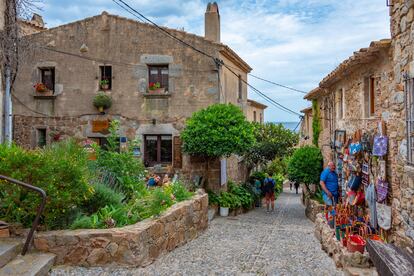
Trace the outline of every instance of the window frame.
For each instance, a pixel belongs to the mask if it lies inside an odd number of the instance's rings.
[[[238,98],[239,100],[243,100],[243,96],[242,83],[242,77],[239,73],[238,78]]]
[[[406,125],[406,129],[407,149],[407,164],[413,166],[414,166],[414,78],[406,78],[404,81],[405,83],[404,87],[405,93]]]
[[[47,144],[47,128],[45,127],[40,127],[36,128],[36,147],[40,148],[44,148]],[[40,137],[43,136],[44,136],[44,144],[41,144],[40,141]],[[43,135],[40,134],[42,133]]]
[[[173,135],[171,134],[145,134],[144,137],[143,141],[144,147],[144,155],[143,153],[144,158],[144,162],[145,166],[149,167],[153,166],[157,164],[162,164],[169,165],[173,163],[174,156],[173,141]],[[161,142],[162,140],[162,136],[166,136],[171,137],[170,142],[171,140],[171,156],[170,161],[162,161],[162,154],[161,156],[162,151]],[[156,136],[157,138],[157,147],[156,145],[157,156],[156,161],[149,161],[148,155],[147,138],[149,136]]]
[[[369,79],[369,92],[368,97],[369,101],[368,106],[368,113],[369,117],[375,117],[375,110],[376,112],[375,103],[375,93],[376,87],[375,78],[372,76],[370,76]]]
[[[253,122],[257,122],[257,114],[255,110],[253,112]]]
[[[56,72],[55,67],[41,67],[39,68],[40,74],[40,82],[45,85],[48,90],[53,92],[53,93],[55,92],[55,88],[56,84],[55,85],[56,77]],[[45,72],[47,71],[51,71],[51,76],[52,88],[51,88],[46,85],[45,78]]]
[[[113,66],[111,65],[100,65],[99,68],[99,75],[100,73],[99,81],[106,79],[109,81],[108,86],[108,90],[112,90],[112,85],[113,85],[112,81],[113,77]],[[105,68],[110,68],[110,72],[108,78],[106,75]],[[100,89],[101,88],[100,81],[98,85]]]
[[[160,88],[164,88],[167,92],[169,88],[169,77],[170,79],[169,65],[167,64],[148,64],[148,87],[151,82],[157,83],[155,82],[159,82],[160,84]],[[152,76],[151,71],[153,70],[157,70],[157,77],[155,80],[150,76]],[[163,81],[163,77],[162,70],[166,70],[165,69],[167,70],[167,79]]]

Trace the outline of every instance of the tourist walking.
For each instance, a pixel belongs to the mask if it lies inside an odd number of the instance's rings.
[[[299,182],[295,182],[294,185],[296,192],[296,194],[298,194],[298,190],[300,185],[299,186]]]
[[[330,161],[327,166],[322,172],[320,176],[320,183],[322,190],[323,199],[325,203],[325,205],[330,206],[334,205],[339,202],[338,201],[339,193],[338,178],[337,174],[335,170],[335,166],[334,162]]]
[[[268,177],[265,178],[264,182],[264,186],[265,200],[266,204],[267,212],[270,212],[270,206],[272,212],[274,211],[275,199],[275,195],[274,191],[275,187],[275,181],[272,177],[273,175],[271,172]]]

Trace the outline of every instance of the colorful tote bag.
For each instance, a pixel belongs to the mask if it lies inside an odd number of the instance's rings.
[[[388,191],[388,184],[387,182],[380,179],[379,180],[378,178],[376,187],[377,191],[377,202],[383,202],[387,199]]]
[[[351,190],[356,192],[359,188],[361,184],[362,179],[361,176],[356,175],[352,175],[348,183],[348,186]]]
[[[361,152],[362,148],[360,143],[358,142],[356,143],[351,143],[350,146],[350,154],[352,155],[356,155]]]
[[[375,156],[384,156],[387,154],[388,144],[388,138],[389,137],[385,136],[376,135],[374,138],[373,150],[372,154]]]

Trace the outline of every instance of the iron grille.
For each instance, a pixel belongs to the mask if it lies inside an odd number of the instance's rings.
[[[414,78],[406,78],[405,81],[405,92],[406,114],[406,126],[407,134],[406,132],[407,138],[407,163],[411,165],[414,165]]]

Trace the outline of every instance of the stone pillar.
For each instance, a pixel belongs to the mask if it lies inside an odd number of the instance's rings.
[[[208,3],[206,11],[205,16],[205,38],[216,42],[220,42],[220,18],[218,6],[216,2],[212,3]]]

